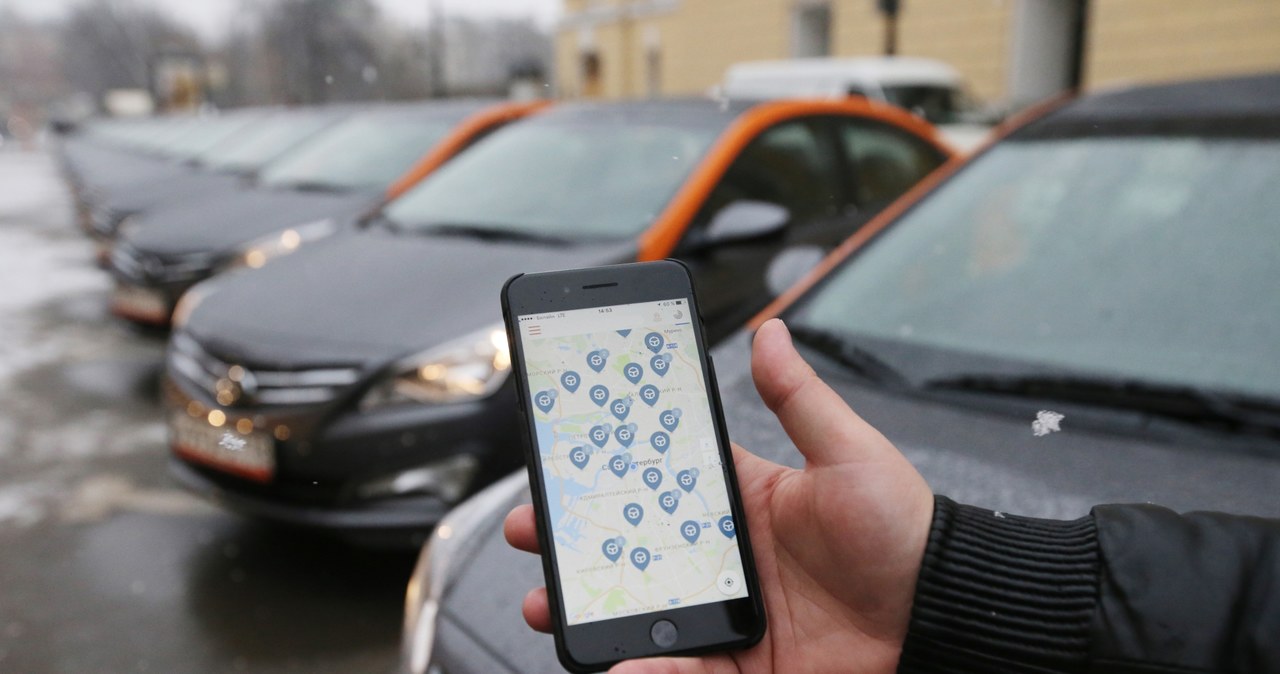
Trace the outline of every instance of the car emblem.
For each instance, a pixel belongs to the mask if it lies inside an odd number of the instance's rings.
[[[235,452],[243,451],[247,443],[243,438],[238,437],[229,431],[225,431],[219,440],[218,447]]]

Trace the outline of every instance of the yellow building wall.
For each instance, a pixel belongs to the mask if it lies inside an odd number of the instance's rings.
[[[796,0],[683,0],[676,11],[586,27],[571,25],[561,28],[556,35],[557,74],[563,96],[581,95],[580,44],[593,41],[602,59],[602,95],[609,98],[645,96],[648,88],[647,42],[655,39],[661,54],[660,77],[662,95],[699,95],[715,85],[729,66],[737,61],[786,58],[790,55],[791,22]],[[943,58],[959,69],[980,97],[998,97],[1003,94],[1009,9],[1014,0],[912,0],[905,2],[899,29],[900,54]],[[871,0],[832,0],[832,51],[837,56],[877,55],[882,51],[884,25]],[[584,0],[566,0],[566,14],[571,15],[589,6]],[[617,0],[592,6],[615,6]]]
[[[557,74],[562,96],[581,96],[579,47],[587,33],[602,58],[601,95],[607,98],[642,97],[648,94],[647,43],[656,41],[661,57],[660,69],[661,95],[698,95],[717,83],[728,66],[738,61],[785,58],[790,55],[792,11],[807,0],[681,0],[674,11],[620,20],[585,28],[566,23],[556,34]],[[1084,77],[1087,87],[1134,81],[1150,81],[1280,69],[1280,0],[1091,0]],[[978,98],[998,103],[1007,95],[1014,16],[1019,2],[1041,0],[905,0],[899,21],[898,54],[941,59],[957,68]],[[835,56],[878,55],[883,49],[884,25],[873,0],[829,0],[832,14],[832,51]],[[565,0],[568,17],[589,7],[615,7],[621,0]]]
[[[1005,95],[1008,74],[1007,69],[1013,8],[1017,0],[903,0],[898,28],[898,55],[941,59],[960,71],[972,91],[982,100],[999,100]],[[882,54],[884,43],[884,21],[871,0],[835,0],[832,5],[833,19],[833,53],[838,56],[873,56]]]
[[[1132,82],[1155,81],[1280,70],[1280,3],[1276,0],[1092,0],[1085,71],[1086,86],[1093,87]]]

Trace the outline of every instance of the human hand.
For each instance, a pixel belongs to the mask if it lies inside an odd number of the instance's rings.
[[[761,644],[747,650],[696,658],[656,658],[621,662],[610,671],[615,674],[677,674],[745,672],[894,672],[907,630],[915,587],[933,515],[933,494],[921,476],[887,439],[858,416],[814,372],[795,350],[783,322],[773,319],[761,326],[753,343],[752,370],[757,390],[807,461],[803,470],[786,468],[760,458],[735,445],[734,459],[768,620],[768,630]],[[504,529],[508,541],[517,548],[538,554],[533,507],[521,505],[508,514]],[[524,597],[523,614],[531,628],[550,632],[551,621],[545,588],[537,588]]]

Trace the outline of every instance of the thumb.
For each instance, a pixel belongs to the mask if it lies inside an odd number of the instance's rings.
[[[795,445],[810,463],[820,466],[850,461],[875,460],[897,452],[889,441],[854,412],[836,392],[823,382],[793,347],[789,331],[780,319],[775,318],[764,323],[756,333],[753,344],[752,363],[753,378],[762,400],[772,410]]]

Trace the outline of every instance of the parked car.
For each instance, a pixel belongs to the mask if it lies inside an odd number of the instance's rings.
[[[72,190],[79,224],[88,232],[93,210],[114,191],[135,184],[164,179],[181,169],[181,165],[257,120],[265,112],[260,108],[246,108],[218,115],[181,116],[150,118],[97,120],[87,126],[84,132],[60,138],[58,147],[62,168]]]
[[[807,58],[739,62],[727,69],[718,88],[722,95],[736,98],[841,97],[856,96],[886,102],[911,111],[937,126],[947,140],[962,150],[972,150],[986,138],[992,126],[1000,117],[991,110],[982,108],[967,91],[960,72],[945,62],[927,58],[891,56],[893,57]]]
[[[345,228],[358,217],[399,192],[499,126],[540,109],[541,103],[492,103],[479,100],[388,105],[355,114],[259,170],[254,181],[231,192],[214,191],[201,199],[192,199],[139,214],[121,225],[110,255],[110,269],[116,281],[110,308],[116,315],[138,323],[167,326],[179,298],[192,285],[219,272],[241,266],[256,267]]]
[[[176,476],[184,485],[234,510],[273,520],[328,529],[357,539],[418,540],[459,499],[520,465],[507,347],[495,296],[504,280],[517,271],[679,256],[691,266],[712,338],[728,334],[768,301],[763,270],[772,258],[795,246],[832,247],[881,207],[948,159],[929,125],[898,109],[863,101],[746,104],[692,100],[565,105],[497,132],[377,213],[360,232],[318,244],[260,270],[227,276],[190,291],[169,348],[167,401]]]
[[[232,195],[253,179],[257,171],[311,138],[321,136],[323,131],[354,112],[351,106],[328,107],[275,111],[248,125],[214,147],[174,168],[165,176],[119,186],[101,198],[90,208],[88,225],[89,233],[102,243],[102,249],[109,254],[109,245],[122,221],[154,208],[195,199],[208,200],[215,195]]]
[[[1079,518],[1096,503],[1152,501],[1180,510],[1206,509],[1280,517],[1280,310],[1277,219],[1280,177],[1280,75],[1140,88],[1082,98],[1030,119],[972,161],[932,179],[849,239],[811,275],[750,324],[778,315],[789,324],[796,346],[827,383],[900,448],[939,494],[995,510],[1048,518]],[[530,501],[523,470],[484,490],[443,519],[420,558],[407,595],[402,669],[409,672],[560,672],[551,638],[531,631],[520,618],[520,598],[544,581],[538,559],[510,548],[501,536],[502,520],[513,506]],[[750,326],[712,350],[732,440],[773,461],[800,468],[804,461],[759,399],[750,378]]]

